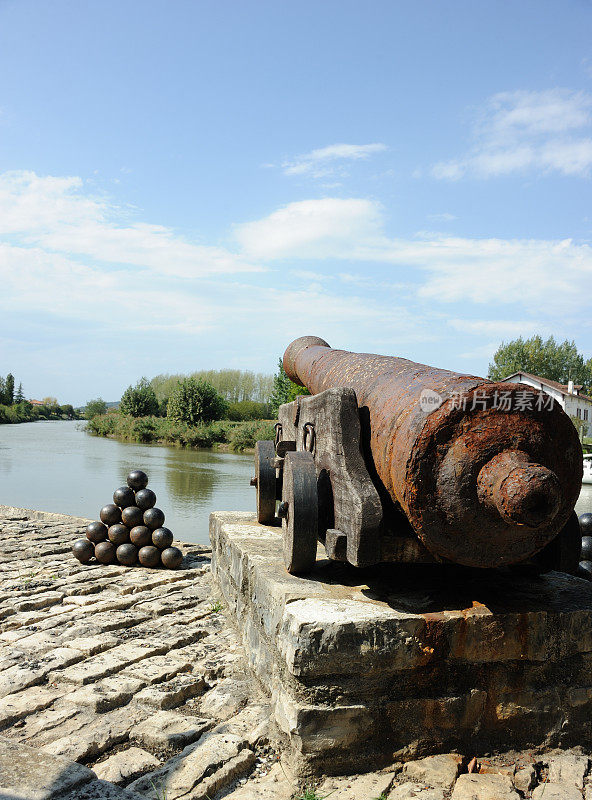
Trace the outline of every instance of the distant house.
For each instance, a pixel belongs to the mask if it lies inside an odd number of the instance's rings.
[[[36,406],[43,406],[44,404],[43,402],[33,399],[31,399],[28,401],[31,405]]]
[[[559,403],[568,415],[582,420],[586,425],[583,434],[588,436],[592,434],[592,397],[580,393],[582,386],[569,381],[567,385],[522,371],[519,371],[505,378],[504,382],[522,383],[540,390],[553,397],[555,401]]]

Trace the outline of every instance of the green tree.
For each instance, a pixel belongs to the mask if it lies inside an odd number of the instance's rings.
[[[71,404],[65,404],[60,406],[60,411],[61,415],[66,417],[71,420],[77,418],[76,412]]]
[[[136,418],[147,416],[158,415],[159,411],[159,404],[155,392],[151,385],[144,376],[138,382],[135,387],[129,386],[122,396],[119,409],[122,414]]]
[[[20,403],[25,402],[26,399],[24,393],[23,394],[22,382],[20,382],[15,396],[14,399],[15,404],[19,404]]]
[[[107,406],[104,400],[101,397],[88,401],[85,408],[85,415],[87,419],[91,419],[98,415],[105,414],[107,410]]]
[[[278,362],[278,371],[274,376],[272,392],[269,401],[270,411],[274,417],[278,414],[279,406],[288,402],[290,391],[290,381],[283,367],[283,362],[281,357]]]
[[[10,373],[6,376],[5,387],[5,397],[6,405],[12,405],[14,402],[14,383],[15,385],[14,376]]]
[[[293,382],[287,375],[283,367],[283,362],[281,357],[278,362],[278,371],[274,377],[272,393],[269,400],[269,408],[272,416],[277,417],[279,406],[285,403],[292,402],[298,395],[310,395],[309,390]]]
[[[587,392],[592,385],[592,359],[586,363],[583,357],[578,351],[574,341],[556,342],[552,336],[545,340],[539,335],[526,339],[520,338],[501,345],[494,355],[493,361],[489,366],[489,377],[493,380],[501,380],[518,371],[523,371],[565,384],[570,380],[582,385]]]
[[[213,386],[205,381],[190,377],[180,381],[173,390],[170,396],[167,407],[167,417],[179,421],[193,425],[221,419],[227,411],[227,404],[223,397],[219,394]]]

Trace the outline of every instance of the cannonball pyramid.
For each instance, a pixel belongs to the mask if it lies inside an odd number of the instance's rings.
[[[82,564],[88,564],[93,557],[100,563],[130,566],[139,565],[152,568],[163,567],[174,569],[180,566],[184,555],[179,548],[172,546],[173,534],[164,524],[165,518],[163,511],[156,507],[156,494],[147,488],[148,476],[141,470],[132,470],[127,477],[127,486],[118,487],[113,494],[113,502],[104,506],[100,512],[100,521],[93,521],[87,526],[86,539],[77,539],[72,548],[73,554]]]

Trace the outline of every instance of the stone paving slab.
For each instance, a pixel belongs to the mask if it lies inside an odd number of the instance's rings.
[[[0,797],[13,798],[17,800],[47,800],[60,797],[95,779],[94,773],[86,767],[59,757],[53,756],[0,737]]]

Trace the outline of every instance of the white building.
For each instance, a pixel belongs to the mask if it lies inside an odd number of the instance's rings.
[[[584,435],[588,436],[592,435],[592,398],[580,393],[582,386],[576,385],[571,381],[566,385],[521,371],[504,378],[504,382],[522,383],[540,390],[554,398],[562,407],[568,415],[582,420],[587,426],[584,430]]]

